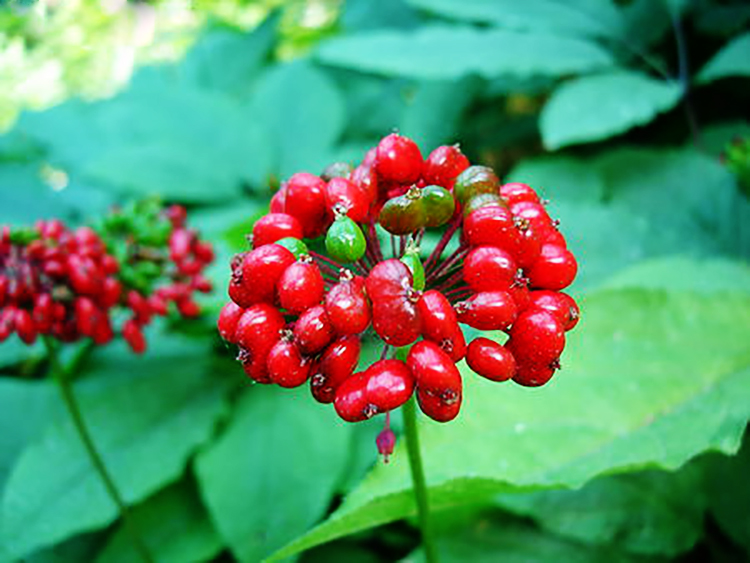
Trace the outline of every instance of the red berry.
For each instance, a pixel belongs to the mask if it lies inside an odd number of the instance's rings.
[[[360,276],[350,280],[344,279],[330,289],[325,298],[325,307],[330,321],[335,331],[340,335],[353,334],[358,334],[366,330],[370,323],[371,317],[370,308],[364,290],[364,281]]]
[[[265,355],[257,357],[252,357],[248,355],[240,360],[246,375],[257,383],[266,384],[272,383],[267,368],[267,352]],[[240,354],[242,357],[242,350]]]
[[[287,181],[284,211],[298,219],[302,226],[305,237],[315,238],[326,230],[328,222],[325,195],[326,183],[318,177],[308,173],[301,172],[294,175]]]
[[[406,137],[393,133],[383,138],[377,146],[376,169],[379,175],[387,181],[397,182],[403,184],[411,184],[417,182],[421,177],[423,165],[423,159],[420,151],[415,142]]]
[[[429,290],[422,295],[417,304],[421,323],[422,335],[427,339],[439,345],[441,349],[449,355],[454,362],[460,361],[466,355],[466,342],[462,331],[458,323],[456,312],[446,297],[437,290]]]
[[[500,186],[500,194],[510,206],[522,201],[527,201],[537,203],[539,203],[539,197],[535,190],[526,184],[520,183],[508,183]]]
[[[505,345],[512,352],[519,364],[534,364],[548,366],[557,360],[562,352],[565,344],[565,339],[563,325],[554,314],[542,309],[530,308],[519,315],[510,330],[510,339]]]
[[[443,400],[440,396],[432,395],[417,388],[416,394],[418,403],[423,413],[437,422],[448,422],[456,418],[460,410],[462,399],[460,393],[457,399],[447,402]]]
[[[352,335],[341,337],[328,346],[313,369],[310,381],[311,391],[315,399],[322,403],[329,403],[333,402],[336,391],[341,384],[354,373],[359,360],[361,346],[359,337]]]
[[[186,318],[194,318],[200,315],[201,310],[199,305],[191,299],[182,299],[175,302],[179,313]]]
[[[151,320],[152,312],[148,300],[136,290],[130,290],[127,295],[126,300],[128,306],[133,312],[137,321],[141,324],[146,324]]]
[[[344,211],[347,216],[356,222],[364,222],[368,216],[371,204],[373,199],[370,193],[366,188],[344,178],[337,177],[331,179],[326,186],[326,200],[329,212],[334,213],[335,209],[339,208]]]
[[[395,434],[391,428],[387,427],[380,432],[376,438],[376,444],[379,454],[383,456],[384,463],[388,463],[389,457],[394,451],[396,440]]]
[[[427,415],[438,420],[433,414],[443,417],[438,413],[447,410],[444,415],[452,414],[451,418],[458,414],[458,409],[448,408],[460,403],[462,394],[462,381],[460,373],[449,356],[442,351],[438,345],[429,341],[420,341],[411,348],[407,357],[407,365],[415,377],[417,386],[420,405],[424,402],[428,405],[428,410],[422,409]]]
[[[580,310],[574,299],[565,293],[545,290],[538,290],[530,293],[530,304],[536,308],[547,310],[557,317],[562,324],[565,331],[568,331],[575,327],[578,322],[580,315]]]
[[[284,184],[272,197],[270,202],[269,211],[272,213],[283,213],[285,209],[286,191],[286,185]]]
[[[267,244],[273,243],[281,239],[288,237],[300,239],[304,236],[302,226],[298,220],[294,217],[285,213],[270,213],[257,220],[253,227],[253,247],[257,248]]]
[[[451,188],[456,177],[467,168],[469,167],[470,163],[466,156],[462,153],[457,145],[447,146],[438,147],[430,153],[424,164],[423,177],[427,184],[436,184],[447,188]]]
[[[11,306],[0,310],[0,342],[4,341],[11,335],[15,328],[15,309]]]
[[[511,255],[506,251],[498,247],[484,245],[472,249],[464,260],[463,273],[464,279],[471,289],[476,292],[499,290],[507,290],[514,281],[518,268]]]
[[[241,347],[247,350],[253,360],[262,360],[264,365],[268,352],[280,337],[279,332],[285,325],[284,318],[276,308],[266,303],[260,303],[247,308],[240,317],[238,321],[234,338]]]
[[[355,168],[350,177],[350,180],[364,190],[368,195],[368,199],[371,203],[377,200],[379,193],[377,174],[371,165],[360,165],[359,167]]]
[[[232,343],[236,343],[235,334],[239,320],[242,315],[244,310],[235,303],[231,301],[224,305],[219,315],[217,323],[219,334],[226,341]]]
[[[119,302],[122,290],[120,282],[116,278],[108,277],[103,280],[101,296],[99,296],[100,302],[105,308],[109,308],[115,305]]]
[[[170,256],[173,261],[180,261],[187,257],[191,253],[191,249],[194,237],[194,234],[188,230],[183,228],[178,228],[171,233],[169,241]]]
[[[542,233],[553,228],[552,220],[549,216],[544,206],[538,202],[530,201],[520,201],[510,206],[510,210],[514,217],[526,221],[530,224],[538,227]]]
[[[539,227],[528,223],[522,223],[519,227],[519,243],[513,255],[518,265],[522,268],[527,268],[533,265],[535,261],[539,258],[547,231],[541,232]]]
[[[53,320],[53,307],[54,303],[50,293],[42,293],[35,296],[34,305],[32,312],[34,323],[40,333],[49,333]]]
[[[512,353],[499,343],[483,337],[478,337],[469,344],[467,352],[466,361],[470,368],[476,373],[488,379],[495,381],[505,381],[513,377],[516,371],[516,363]]]
[[[394,346],[404,346],[416,341],[421,331],[421,325],[416,304],[419,298],[419,293],[413,290],[413,280],[411,272],[407,266],[397,259],[390,259],[379,263],[372,269],[366,280],[366,290],[372,301],[372,312],[373,326],[377,334],[387,343]]]
[[[499,247],[513,255],[517,254],[520,243],[520,235],[515,226],[512,214],[504,206],[490,205],[475,210],[465,218],[463,226],[464,237],[469,245],[474,246],[488,245]]]
[[[523,363],[518,365],[517,371],[513,378],[514,383],[527,387],[537,387],[545,384],[551,379],[555,372],[556,368],[552,366],[529,363]]]
[[[565,248],[549,244],[545,244],[542,248],[541,255],[526,273],[530,281],[532,287],[553,290],[562,290],[573,282],[577,273],[577,261],[571,252]]]
[[[459,322],[463,323],[480,330],[502,330],[506,328],[515,320],[517,313],[517,308],[510,294],[505,291],[490,291],[478,293],[455,305]]]
[[[74,306],[76,323],[78,331],[81,335],[92,337],[98,323],[99,311],[93,301],[87,297],[83,296],[75,298]]]
[[[402,406],[412,395],[415,383],[414,376],[405,363],[397,359],[385,359],[374,362],[365,372],[367,382],[365,391],[368,404],[376,406],[378,412],[386,412]]]
[[[269,351],[266,362],[269,376],[272,382],[287,388],[297,387],[305,383],[309,375],[311,366],[309,360],[303,357],[297,345],[293,342],[285,338],[281,338]]]
[[[20,339],[27,344],[32,344],[35,342],[37,335],[37,331],[33,320],[30,313],[24,309],[16,309],[15,314],[14,323],[15,329]]]
[[[333,327],[329,319],[324,306],[320,305],[316,305],[303,312],[299,317],[294,328],[294,339],[299,348],[302,353],[310,355],[318,353],[326,347],[331,341],[334,335]]]
[[[269,244],[258,248],[245,255],[239,273],[239,279],[247,297],[243,303],[235,300],[241,307],[246,307],[254,303],[262,302],[273,303],[276,293],[276,286],[286,270],[295,262],[295,256],[287,249],[277,244]]]
[[[299,260],[288,267],[281,276],[277,284],[277,290],[281,306],[289,312],[298,315],[307,309],[320,303],[324,295],[325,286],[319,267],[311,261]]]
[[[365,420],[377,414],[376,409],[368,404],[366,394],[367,378],[364,372],[359,372],[346,379],[338,388],[335,393],[334,406],[337,413],[342,419],[348,422],[357,422]]]
[[[122,331],[122,335],[134,353],[141,354],[146,350],[146,341],[139,325],[135,319],[129,319],[123,324]]]

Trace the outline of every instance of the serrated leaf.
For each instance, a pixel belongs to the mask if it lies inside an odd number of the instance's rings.
[[[462,415],[448,425],[420,421],[422,449],[432,504],[436,510],[496,492],[525,488],[577,487],[597,475],[651,467],[674,469],[706,449],[736,450],[750,412],[750,297],[741,294],[702,296],[691,292],[634,291],[598,292],[581,300],[582,322],[568,337],[568,346],[562,359],[564,369],[551,385],[535,390],[486,382],[464,370],[466,391]],[[328,520],[275,554],[274,559],[288,556],[315,545],[415,513],[406,453],[400,444],[389,467],[377,467]]]
[[[125,501],[131,503],[141,500],[178,477],[184,469],[188,456],[209,437],[217,419],[225,411],[224,388],[220,380],[206,377],[207,359],[204,347],[188,347],[178,348],[180,354],[172,355],[165,349],[164,355],[133,359],[119,359],[115,373],[106,362],[96,375],[76,386],[82,411],[94,440]],[[29,445],[18,459],[8,480],[0,506],[0,537],[9,550],[18,557],[66,538],[74,534],[106,526],[116,518],[117,510],[93,468],[67,413],[62,413],[61,418],[46,430],[40,440]]]
[[[660,113],[667,111],[678,103],[683,91],[678,84],[656,80],[636,72],[616,71],[610,73],[578,78],[564,83],[554,91],[541,113],[540,126],[544,144],[549,149],[557,149],[567,145],[600,140],[619,134],[634,127],[648,123]]]
[[[580,39],[539,33],[523,33],[505,30],[489,29],[484,30],[466,27],[433,25],[420,27],[416,32],[381,30],[336,38],[323,43],[318,49],[317,56],[324,63],[373,73],[431,80],[455,79],[473,73],[489,79],[504,75],[515,75],[526,77],[533,75],[555,76],[587,72],[611,66],[614,62],[610,54],[595,43]]]
[[[503,28],[561,33],[572,35],[585,35],[610,37],[621,34],[622,19],[614,4],[607,0],[528,0],[521,2],[510,0],[465,0],[459,3],[449,0],[408,0],[411,5],[447,18],[486,23]]]
[[[500,506],[516,514],[533,518],[543,529],[563,537],[589,545],[609,545],[634,554],[675,556],[691,549],[703,534],[703,514],[706,507],[706,497],[702,493],[702,474],[697,464],[689,464],[678,472],[648,471],[597,478],[578,490],[563,490],[501,495],[497,501]]]
[[[708,83],[722,78],[734,76],[750,76],[750,32],[747,32],[734,38],[723,47],[703,68],[697,75],[697,81],[701,83]]]
[[[348,428],[336,418],[334,413],[311,400],[307,388],[296,392],[260,387],[247,392],[238,405],[234,417],[223,436],[202,452],[197,459],[197,472],[201,492],[213,521],[234,555],[240,561],[257,561],[305,530],[325,512],[347,461]]]
[[[151,556],[160,563],[183,563],[189,561],[209,561],[219,553],[223,547],[221,540],[212,526],[193,486],[187,483],[181,483],[167,488],[135,507],[131,512],[133,521],[137,523],[144,543]],[[127,563],[138,560],[140,556],[134,546],[130,536],[121,524],[109,539],[96,558],[98,563]]]
[[[328,157],[334,143],[342,133],[345,121],[344,104],[341,94],[331,80],[307,61],[302,60],[275,67],[268,72],[259,83],[249,108],[249,120],[261,123],[268,135],[264,142],[273,147],[278,156],[274,168],[283,178],[301,170],[307,170],[316,173],[328,164]]]

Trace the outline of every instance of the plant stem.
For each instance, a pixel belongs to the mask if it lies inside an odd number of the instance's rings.
[[[140,536],[127,507],[107,469],[94,443],[83,416],[72,386],[71,379],[92,348],[92,343],[88,343],[81,348],[67,367],[62,365],[57,354],[57,347],[52,339],[45,336],[44,342],[52,369],[52,373],[79,437],[85,448],[91,463],[106,489],[110,497],[117,507],[127,533],[131,536],[131,541],[143,560],[147,563],[152,563],[153,560]]]
[[[427,563],[437,563],[438,559],[436,546],[431,532],[427,489],[420,450],[417,425],[415,400],[413,396],[403,405],[403,420],[414,493],[418,512],[418,517],[422,539],[422,543]]]

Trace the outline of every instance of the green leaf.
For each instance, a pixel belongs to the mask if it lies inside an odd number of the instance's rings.
[[[369,0],[349,0],[343,4],[340,19],[341,27],[348,31],[383,28],[415,28],[421,23],[421,19],[415,10],[402,0],[379,0],[376,4]]]
[[[610,544],[631,553],[673,556],[691,549],[703,534],[703,514],[706,507],[706,496],[701,494],[702,474],[697,464],[689,464],[677,472],[648,471],[597,478],[578,490],[541,491],[523,494],[505,494],[498,498],[499,505],[517,514],[534,518],[546,531],[586,544]]]
[[[611,66],[614,62],[610,54],[595,43],[580,39],[539,33],[521,33],[512,31],[492,29],[483,30],[465,27],[432,25],[424,26],[413,32],[382,30],[335,38],[323,43],[317,51],[318,58],[327,64],[387,75],[397,75],[420,79],[437,80],[455,79],[474,72],[488,79],[508,74],[524,77],[534,75],[557,76],[591,71]]]
[[[342,474],[347,459],[348,427],[337,419],[333,411],[312,401],[306,388],[294,392],[258,386],[245,394],[238,405],[234,417],[223,436],[200,454],[197,460],[197,472],[202,494],[214,522],[235,556],[239,561],[257,561],[301,533],[324,514]]]
[[[708,460],[706,472],[706,488],[708,496],[710,512],[725,532],[750,554],[750,490],[747,486],[747,478],[750,473],[750,433],[746,433],[743,445],[737,455],[731,457],[721,456],[713,456]]]
[[[505,563],[522,563],[552,561],[559,563],[599,563],[603,561],[614,563],[623,563],[636,560],[608,546],[590,547],[558,538],[505,518],[494,517],[490,514],[479,518],[469,526],[443,534],[436,543],[441,562],[446,563],[494,563],[498,561]],[[423,552],[419,549],[407,558],[408,562],[421,563],[425,561]]]
[[[528,184],[538,191],[543,197],[553,201],[578,202],[602,202],[605,188],[604,181],[599,171],[588,162],[581,159],[558,156],[546,156],[522,161],[509,172],[507,181],[516,182],[522,182]]]
[[[125,501],[132,504],[144,498],[180,476],[191,453],[211,435],[215,422],[225,412],[224,383],[206,376],[207,361],[206,350],[193,344],[190,348],[180,347],[171,355],[166,345],[162,356],[153,355],[146,358],[118,358],[116,373],[105,361],[90,379],[76,386],[76,393],[94,441]],[[40,440],[28,446],[18,459],[8,480],[0,506],[0,538],[12,553],[19,557],[31,551],[60,541],[76,533],[106,526],[116,518],[117,510],[92,466],[69,417],[64,416],[46,430]],[[114,349],[107,353],[110,360],[117,357]]]
[[[268,133],[264,143],[273,147],[278,157],[275,168],[281,176],[285,177],[301,170],[316,172],[324,168],[333,145],[343,131],[345,118],[343,98],[330,78],[306,61],[302,60],[274,67],[264,76],[259,84],[249,109],[248,120],[260,122]]]
[[[614,4],[607,0],[528,0],[521,2],[510,0],[465,0],[459,3],[449,0],[408,0],[410,5],[432,12],[450,19],[487,23],[503,28],[538,31],[575,35],[603,36],[618,36],[621,32],[622,23],[620,14]]]
[[[701,83],[708,83],[722,78],[734,76],[750,76],[750,32],[747,32],[734,38],[723,47],[701,70],[697,76],[697,81]]]
[[[532,390],[510,385],[497,385],[474,376],[466,369],[464,409],[456,420],[443,426],[422,419],[420,428],[431,500],[435,509],[465,503],[495,492],[534,488],[578,487],[597,475],[654,467],[673,469],[705,450],[735,451],[750,413],[750,296],[730,294],[704,296],[693,293],[632,290],[594,293],[581,300],[582,322],[569,336],[562,371],[550,386]],[[274,558],[285,557],[326,541],[414,514],[415,510],[406,454],[400,443],[390,466],[376,468],[330,519],[275,554]]]
[[[543,109],[540,118],[541,133],[545,146],[549,149],[556,149],[568,145],[605,139],[651,121],[659,114],[672,108],[680,101],[682,90],[678,84],[656,80],[636,72],[616,71],[610,73],[584,77],[566,82],[556,89]]]
[[[701,131],[701,142],[704,149],[714,156],[719,157],[727,148],[729,144],[739,138],[750,138],[750,122],[746,121],[727,121],[713,124],[707,127]]]
[[[150,555],[160,563],[182,563],[188,561],[208,561],[215,557],[223,548],[221,540],[213,528],[193,486],[183,482],[164,489],[134,508],[131,513]],[[96,558],[97,563],[127,563],[138,560],[139,556],[126,529],[121,523]]]

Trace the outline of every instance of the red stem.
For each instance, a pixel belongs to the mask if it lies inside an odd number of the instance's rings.
[[[432,263],[439,259],[443,251],[453,237],[453,235],[459,227],[461,223],[461,218],[459,215],[447,229],[433,251],[424,263],[425,271],[432,265]]]

